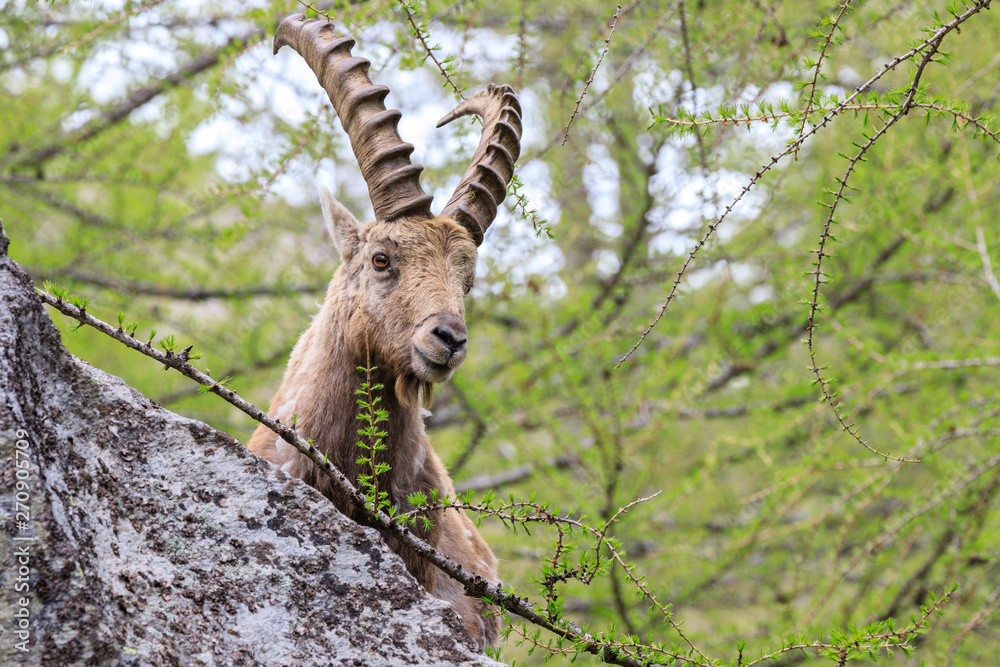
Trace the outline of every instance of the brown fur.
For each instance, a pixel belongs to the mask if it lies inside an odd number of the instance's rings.
[[[371,382],[382,384],[380,406],[389,412],[384,459],[392,469],[379,477],[378,484],[401,511],[412,509],[405,499],[416,491],[454,497],[452,482],[425,434],[420,398],[429,399],[431,383],[447,379],[464,358],[464,349],[444,366],[429,365],[418,349],[440,353],[441,342],[430,333],[436,322],[464,320],[464,295],[473,279],[477,250],[468,232],[449,218],[360,224],[324,190],[324,213],[343,260],[330,284],[320,312],[294,348],[281,385],[271,402],[269,415],[290,424],[294,413],[297,431],[328,456],[352,481],[368,471],[357,464],[360,421],[355,393],[365,378],[358,366],[376,366]],[[481,601],[465,596],[461,586],[401,545],[393,536],[383,535],[419,583],[432,594],[451,603],[462,618],[468,632],[482,646],[497,643],[500,622]],[[497,582],[495,557],[468,517],[459,510],[431,513],[432,528],[415,531],[436,548],[489,581]],[[320,490],[344,513],[363,523],[364,518],[305,457],[261,424],[248,444],[250,450]],[[390,257],[391,270],[380,272],[372,267],[372,255],[381,251]]]

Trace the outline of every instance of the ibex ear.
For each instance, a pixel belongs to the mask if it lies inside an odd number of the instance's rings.
[[[353,254],[358,245],[360,224],[352,214],[334,198],[327,188],[323,187],[320,190],[320,199],[323,216],[329,232],[343,260],[348,260]]]

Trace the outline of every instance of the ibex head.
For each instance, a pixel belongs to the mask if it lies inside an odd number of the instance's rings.
[[[463,297],[472,285],[477,257],[476,247],[468,231],[444,215],[428,219],[407,217],[388,224],[378,220],[362,225],[325,190],[322,199],[324,214],[343,260],[341,271],[345,272],[347,295],[352,306],[352,348],[363,352],[368,345],[381,367],[391,369],[397,377],[411,376],[419,382],[429,383],[446,381],[466,358],[466,333]]]
[[[491,86],[465,101],[438,123],[438,127],[464,115],[478,114],[484,123],[482,139],[461,182],[440,215],[434,217],[430,210],[431,196],[423,192],[418,179],[423,167],[408,160],[414,146],[401,140],[396,128],[401,112],[386,109],[383,102],[390,89],[370,82],[368,60],[350,55],[354,39],[336,35],[332,24],[294,15],[281,22],[274,38],[274,53],[287,44],[304,58],[329,96],[349,138],[368,188],[376,220],[363,226],[326,191],[322,202],[326,219],[343,260],[342,269],[349,296],[357,306],[350,326],[353,344],[370,345],[374,356],[400,379],[409,378],[421,384],[447,380],[466,358],[466,336],[463,298],[472,286],[478,247],[506,194],[520,150],[521,122],[519,102],[509,86]]]

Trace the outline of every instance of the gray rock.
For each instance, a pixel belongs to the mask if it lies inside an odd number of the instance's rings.
[[[0,540],[0,664],[49,665],[497,665],[477,651],[456,614],[445,604],[425,594],[375,532],[345,519],[321,495],[254,456],[232,438],[205,425],[166,411],[117,379],[68,354],[26,274],[6,254],[7,241],[0,226],[0,501],[4,533]],[[22,621],[28,630],[26,645],[18,633]]]

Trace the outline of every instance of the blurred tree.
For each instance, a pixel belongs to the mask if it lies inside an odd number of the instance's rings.
[[[388,103],[403,110],[402,136],[416,145],[429,192],[449,194],[477,138],[475,126],[429,130],[460,94],[492,80],[517,84],[526,113],[518,186],[482,249],[478,284],[468,299],[471,355],[455,381],[439,390],[429,427],[459,486],[535,496],[603,524],[634,498],[663,493],[617,517],[608,534],[623,544],[646,593],[639,595],[620,564],[589,584],[559,584],[565,614],[593,628],[607,626],[689,656],[676,663],[752,665],[762,651],[784,666],[824,653],[840,664],[852,657],[853,627],[874,651],[907,639],[913,655],[898,664],[991,665],[1000,650],[1000,573],[998,365],[1000,142],[990,122],[1000,91],[1000,57],[989,46],[1000,28],[987,0],[961,4],[932,0],[693,2],[432,2],[335,2],[325,7],[373,63],[373,79],[393,87]],[[337,259],[319,220],[315,186],[323,183],[362,218],[369,214],[366,191],[337,120],[309,70],[267,45],[278,17],[304,8],[286,2],[73,1],[48,4],[0,2],[0,213],[13,241],[10,254],[34,275],[90,297],[89,310],[113,322],[116,311],[203,351],[213,374],[262,405],[276,388],[288,352],[314,311]],[[222,403],[93,332],[84,330],[65,339],[74,353],[119,375],[164,405],[245,438],[255,425]],[[512,536],[488,518],[484,530],[499,556],[504,580],[528,590],[551,554],[551,533]],[[548,639],[516,626],[504,647],[506,660],[537,662],[525,649]],[[901,634],[915,615],[957,584],[925,635]],[[825,643],[839,647],[801,652],[788,647]]]

